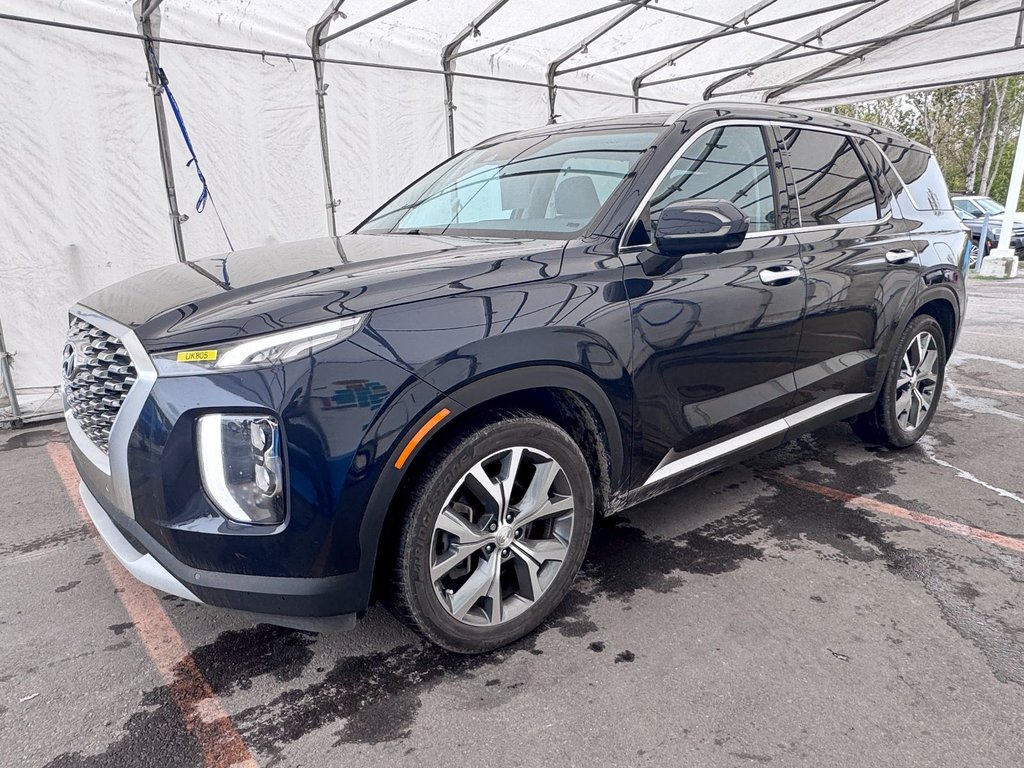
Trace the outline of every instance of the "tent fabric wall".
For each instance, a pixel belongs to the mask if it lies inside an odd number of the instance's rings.
[[[634,78],[651,67],[639,91],[639,110],[673,111],[713,87],[715,95],[823,105],[936,83],[1024,71],[1024,50],[1017,39],[1019,0],[619,0],[509,0],[462,44],[454,63],[455,144],[458,150],[497,133],[543,124],[548,118],[547,66],[615,16],[623,18],[558,68],[556,112],[559,121],[630,112]],[[0,19],[0,141],[0,312],[18,386],[44,391],[57,385],[67,306],[101,286],[174,259],[143,41]],[[314,74],[306,32],[332,3],[328,0],[163,0],[154,19],[159,38],[245,48],[249,53],[165,43],[158,50],[234,248],[323,236],[327,228]],[[339,231],[346,231],[396,191],[446,157],[444,79],[440,71],[441,49],[493,0],[420,0],[346,33],[326,45],[327,59],[426,68],[426,73],[330,62],[324,67],[329,148]],[[175,122],[168,109],[170,146],[187,256],[199,259],[228,249],[212,205],[201,215],[192,208],[200,190]],[[131,0],[0,0],[0,13],[136,34]],[[340,32],[392,4],[394,0],[344,0],[328,34]],[[814,51],[905,31],[926,23],[947,27],[848,54]],[[586,16],[517,40],[506,39],[545,24]],[[1003,11],[1001,16],[949,27],[955,12],[962,21]],[[467,78],[463,74],[528,82],[534,85]],[[289,54],[293,59],[259,56],[259,51]]]

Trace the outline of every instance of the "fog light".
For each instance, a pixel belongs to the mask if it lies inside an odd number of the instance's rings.
[[[211,500],[226,517],[236,522],[259,524],[275,524],[284,520],[283,465],[281,455],[280,431],[276,419],[262,415],[212,414],[200,417],[197,426],[197,448],[203,485]]]

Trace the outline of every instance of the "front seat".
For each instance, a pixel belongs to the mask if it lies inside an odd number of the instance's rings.
[[[601,204],[591,177],[583,175],[566,177],[556,188],[554,201],[556,215],[589,220],[597,211]]]

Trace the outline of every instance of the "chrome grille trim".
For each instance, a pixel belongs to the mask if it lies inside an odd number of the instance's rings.
[[[128,464],[128,445],[144,407],[157,380],[157,372],[145,349],[132,329],[82,305],[75,305],[70,311],[71,316],[80,318],[121,341],[137,371],[137,382],[128,389],[109,435],[108,453],[103,452],[81,429],[76,419],[72,416],[65,397],[64,408],[69,434],[77,450],[77,456],[101,473],[93,492],[102,493],[106,501],[115,509],[130,518],[135,518]]]
[[[137,369],[128,350],[118,337],[94,325],[84,318],[72,315],[67,341],[75,350],[74,369],[70,377],[64,380],[65,408],[84,434],[104,453],[108,453],[111,429],[128,393],[137,380]]]

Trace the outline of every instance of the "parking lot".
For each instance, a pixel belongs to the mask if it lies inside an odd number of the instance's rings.
[[[320,636],[246,622],[233,615],[157,594],[133,581],[93,538],[77,502],[64,433],[58,424],[0,434],[1,519],[6,530],[0,544],[0,762],[5,766],[431,766],[493,763],[505,766],[817,765],[1021,765],[1024,761],[1024,480],[1024,280],[998,282],[972,281],[968,319],[950,366],[942,403],[929,435],[916,447],[899,453],[861,444],[845,424],[803,437],[770,454],[705,479],[597,526],[583,575],[562,608],[538,632],[508,650],[473,658],[454,657],[425,644],[378,607],[351,633]]]

